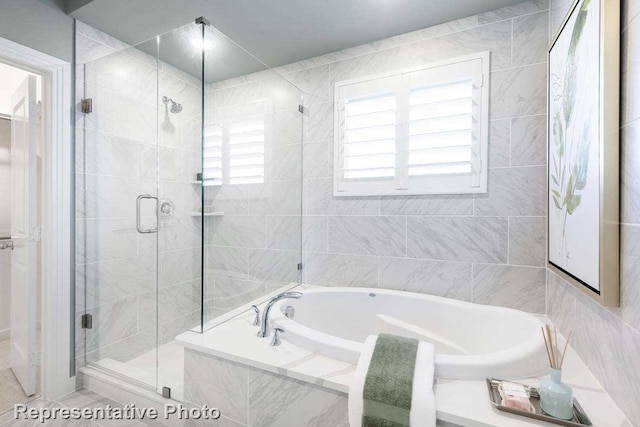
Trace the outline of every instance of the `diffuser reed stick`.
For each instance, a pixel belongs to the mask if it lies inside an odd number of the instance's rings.
[[[557,338],[557,329],[554,327],[553,333],[549,325],[545,325],[542,329],[544,339],[548,357],[552,369],[561,369],[564,361],[569,342],[572,336],[573,332],[570,332],[565,343],[563,350],[560,353]]]

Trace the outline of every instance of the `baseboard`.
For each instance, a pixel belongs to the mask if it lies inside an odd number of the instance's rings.
[[[0,330],[0,341],[2,341],[10,338],[10,329],[2,329],[4,330]]]

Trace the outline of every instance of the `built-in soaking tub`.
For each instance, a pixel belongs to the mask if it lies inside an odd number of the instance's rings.
[[[363,288],[317,288],[303,290],[304,297],[298,300],[288,299],[280,301],[273,307],[272,318],[274,325],[284,329],[283,339],[313,352],[345,362],[357,364],[364,340],[369,335],[386,332],[432,342],[436,350],[436,374],[439,378],[462,379],[483,379],[489,376],[501,378],[521,378],[538,374],[548,368],[541,331],[542,321],[533,315],[516,310],[475,304],[446,298],[406,292]],[[284,315],[286,306],[294,307],[293,314],[289,318]]]

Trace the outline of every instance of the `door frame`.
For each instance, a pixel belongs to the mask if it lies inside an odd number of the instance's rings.
[[[76,387],[75,370],[75,348],[74,335],[75,328],[73,302],[74,267],[74,187],[73,182],[75,162],[73,158],[72,131],[72,65],[68,62],[0,37],[0,61],[42,76],[43,157],[42,198],[42,282],[38,284],[41,288],[41,394],[45,399],[52,400],[74,391]]]

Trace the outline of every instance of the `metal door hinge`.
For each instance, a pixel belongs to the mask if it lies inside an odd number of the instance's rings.
[[[81,318],[81,323],[82,329],[92,329],[92,315],[90,314],[83,314]]]
[[[302,263],[298,263],[297,266],[297,270],[299,270],[299,271],[303,269],[303,265]]]
[[[81,100],[81,112],[87,114],[92,113],[92,98],[86,98]]]
[[[298,107],[299,112],[303,114],[307,111],[306,110],[304,106],[300,105]]]
[[[162,396],[165,398],[170,399],[171,397],[171,390],[169,387],[163,386],[162,389]]]

